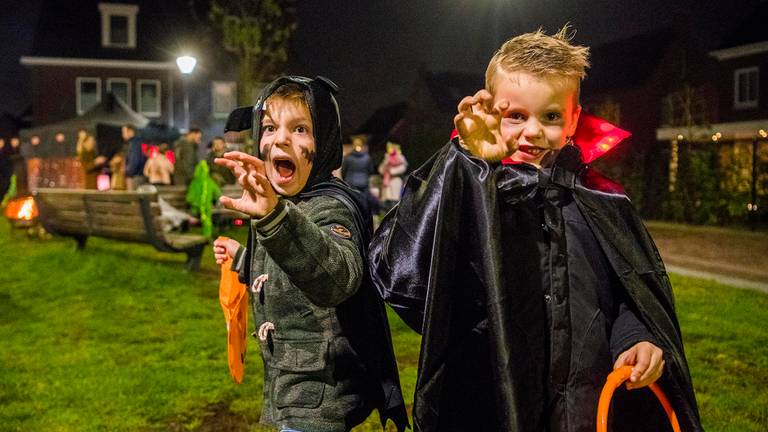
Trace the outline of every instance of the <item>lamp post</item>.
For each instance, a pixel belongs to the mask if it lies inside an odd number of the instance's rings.
[[[184,124],[187,131],[189,130],[189,102],[187,88],[187,80],[186,76],[190,75],[193,71],[197,62],[197,58],[187,55],[177,57],[176,63],[182,75],[182,79],[184,96]]]

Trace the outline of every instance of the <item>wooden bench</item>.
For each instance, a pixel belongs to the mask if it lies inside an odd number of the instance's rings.
[[[208,239],[201,235],[168,233],[164,232],[157,192],[113,191],[103,192],[79,189],[61,189],[39,188],[34,194],[39,214],[39,220],[46,230],[55,234],[73,237],[77,242],[78,250],[84,249],[88,236],[95,236],[133,242],[149,243],[162,252],[182,252],[187,254],[186,267],[191,270],[197,270]]]
[[[179,210],[188,211],[190,207],[186,201],[186,188],[182,186],[172,186],[155,186],[158,191],[159,196],[171,205]],[[212,212],[213,225],[220,231],[224,230],[235,219],[249,219],[248,215],[237,211],[228,209],[217,203]],[[231,185],[225,185],[221,187],[221,195],[233,198],[241,198],[243,190],[237,183]]]

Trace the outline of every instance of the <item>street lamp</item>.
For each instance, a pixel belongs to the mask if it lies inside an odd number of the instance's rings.
[[[189,129],[189,103],[186,80],[185,76],[190,75],[193,71],[197,62],[197,58],[187,55],[181,56],[176,59],[177,66],[182,74],[182,78],[184,97],[184,111],[185,127],[188,132]]]

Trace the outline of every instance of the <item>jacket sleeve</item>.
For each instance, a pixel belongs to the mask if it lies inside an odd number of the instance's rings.
[[[639,342],[646,341],[650,342],[658,346],[658,344],[644,324],[638,318],[626,302],[621,302],[618,307],[618,314],[611,329],[610,344],[612,356],[615,362],[619,355]]]
[[[342,202],[330,197],[315,197],[311,215],[305,214],[293,203],[281,199],[274,211],[262,219],[253,219],[252,225],[257,241],[294,284],[316,305],[324,307],[335,306],[352,296],[357,290],[362,279],[363,269],[363,260],[358,249],[356,229],[353,216]]]

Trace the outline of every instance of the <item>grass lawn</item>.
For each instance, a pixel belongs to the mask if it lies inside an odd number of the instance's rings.
[[[184,255],[157,253],[152,247],[92,238],[83,252],[74,251],[74,241],[68,239],[30,240],[18,232],[11,234],[6,223],[0,221],[0,341],[0,431],[225,431],[268,430],[257,426],[261,395],[261,366],[255,343],[250,343],[245,382],[238,386],[231,383],[226,365],[225,330],[218,298],[218,271],[207,249],[200,274],[183,272]],[[764,331],[768,318],[768,295],[693,279],[673,277],[682,328],[705,427],[709,431],[768,431],[768,332]],[[391,322],[406,400],[412,399],[420,339],[392,314]],[[355,431],[379,430],[374,417]],[[239,230],[234,236],[243,239],[246,230]]]

